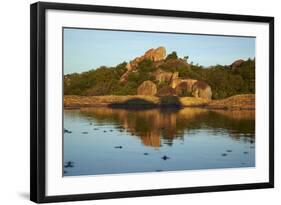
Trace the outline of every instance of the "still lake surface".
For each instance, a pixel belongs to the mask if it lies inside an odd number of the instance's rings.
[[[244,111],[237,111],[211,110],[196,108],[184,108],[179,110],[171,109],[130,110],[122,109],[113,109],[104,107],[102,108],[86,108],[74,110],[64,110],[64,169],[64,176],[130,173],[143,172],[150,172],[226,168],[251,167],[255,167],[255,111],[246,110]]]

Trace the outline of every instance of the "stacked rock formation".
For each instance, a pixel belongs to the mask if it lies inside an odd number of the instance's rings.
[[[150,75],[154,76],[156,81],[160,84],[165,82],[166,86],[157,91],[157,87],[155,83],[151,81],[145,81],[138,87],[137,92],[138,95],[146,95],[153,96],[155,95],[160,97],[163,96],[192,96],[198,98],[203,98],[212,99],[212,91],[210,86],[205,82],[194,79],[184,79],[180,78],[178,72],[170,72],[164,71],[159,68],[154,72]],[[163,47],[159,47],[155,49],[152,48],[146,51],[144,55],[138,57],[131,61],[126,65],[127,71],[121,76],[120,81],[122,82],[126,82],[130,73],[133,72],[137,72],[137,67],[140,62],[146,59],[150,60],[156,65],[161,64],[166,56],[166,49]],[[239,61],[236,64],[243,63]]]
[[[126,66],[127,70],[121,77],[120,81],[122,82],[127,81],[127,80],[129,73],[135,70],[139,63],[145,59],[148,59],[154,62],[160,61],[165,59],[166,55],[166,49],[163,47],[159,47],[155,49],[152,48],[147,51],[146,51],[144,55],[139,57],[137,57],[133,60],[129,62]]]

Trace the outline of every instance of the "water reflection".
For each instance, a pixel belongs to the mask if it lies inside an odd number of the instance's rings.
[[[253,143],[254,142],[255,118],[255,111],[251,110],[241,111],[214,110],[210,111],[206,109],[196,108],[172,109],[162,109],[139,110],[114,109],[102,107],[104,108],[84,108],[79,111],[82,116],[86,117],[90,120],[94,119],[97,124],[111,123],[116,124],[116,129],[123,132],[123,128],[132,135],[140,138],[144,146],[160,147],[163,142],[168,145],[172,145],[175,138],[184,138],[185,133],[192,130],[217,128],[213,132],[221,132],[220,128],[228,131],[230,136],[239,140],[248,140]]]
[[[255,166],[255,111],[249,110],[240,111],[210,110],[197,108],[169,109],[130,110],[122,109],[101,107],[103,108],[84,108],[76,110],[64,110],[64,176],[103,174],[129,173],[136,172],[151,172],[204,169],[242,167],[250,167]]]

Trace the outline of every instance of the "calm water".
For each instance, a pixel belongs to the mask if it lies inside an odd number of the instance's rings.
[[[104,108],[84,108],[80,110],[65,110],[64,113],[64,176],[126,173],[137,172],[150,172],[184,170],[223,168],[250,167],[255,166],[255,111],[211,111],[204,109],[186,108],[178,110],[162,110],[158,109],[144,110],[131,110]]]

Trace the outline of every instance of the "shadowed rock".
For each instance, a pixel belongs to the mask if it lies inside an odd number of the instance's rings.
[[[176,96],[164,96],[160,98],[160,106],[164,108],[166,107],[177,108],[175,109],[182,107],[181,102],[180,102],[178,97]]]
[[[174,96],[176,95],[176,91],[170,86],[164,86],[164,87],[160,89],[157,93],[158,98],[159,97],[170,96]]]
[[[108,106],[108,107],[112,108],[116,108],[133,109],[131,110],[138,109],[149,109],[156,108],[158,105],[144,99],[139,98],[135,98],[123,102],[117,103],[113,103],[109,105]]]

